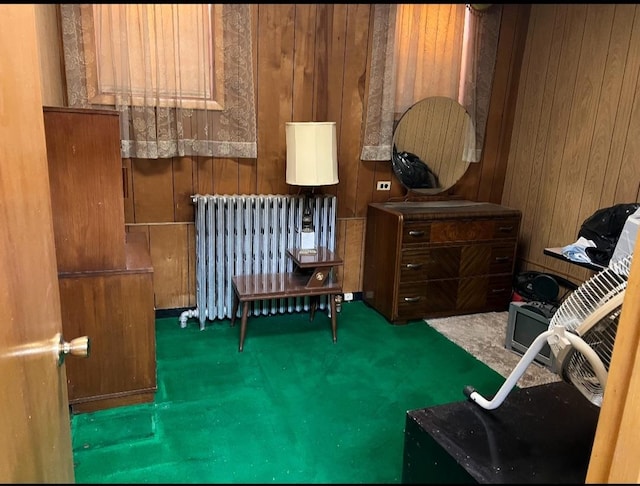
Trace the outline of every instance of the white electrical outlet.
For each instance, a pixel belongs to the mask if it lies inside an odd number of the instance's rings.
[[[392,181],[377,181],[377,190],[382,191],[386,191],[390,190],[391,182]]]
[[[349,292],[345,292],[347,293],[344,293],[344,301],[352,301],[353,299],[353,293]]]

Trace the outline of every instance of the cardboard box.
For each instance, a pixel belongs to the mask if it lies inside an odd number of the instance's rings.
[[[612,263],[627,256],[633,253],[640,224],[640,207],[638,210],[627,218],[622,230],[611,259]]]

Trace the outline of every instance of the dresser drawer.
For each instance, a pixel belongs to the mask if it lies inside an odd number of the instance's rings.
[[[398,305],[398,315],[403,319],[422,318],[429,314],[442,312],[455,308],[458,283],[458,279],[446,279],[442,280],[435,280],[418,284],[401,284],[399,288]]]
[[[517,238],[519,230],[519,218],[507,218],[503,219],[498,219],[493,222],[494,232],[493,237],[497,239],[508,238]]]
[[[410,221],[403,224],[402,239],[402,247],[421,245],[427,243],[429,243],[431,235],[431,228],[432,224],[430,222],[414,221]]]
[[[400,283],[423,281],[427,279],[433,279],[452,278],[457,276],[460,266],[461,246],[455,247],[428,248],[410,249],[401,252],[400,273]]]
[[[400,284],[430,279],[438,279],[510,273],[514,265],[515,244],[500,244],[482,243],[471,245],[461,245],[442,247],[413,248],[402,251],[400,265]]]
[[[431,230],[430,242],[436,243],[461,242],[513,238],[517,238],[519,229],[519,223],[517,218],[506,218],[504,219],[487,219],[444,221],[433,222]]]

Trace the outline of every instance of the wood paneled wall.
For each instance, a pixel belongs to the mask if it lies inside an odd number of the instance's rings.
[[[196,193],[243,194],[293,193],[298,189],[285,183],[285,121],[335,121],[337,125],[339,171],[339,185],[324,187],[326,193],[336,194],[338,202],[337,252],[345,261],[341,278],[345,292],[360,292],[362,288],[362,264],[367,204],[404,196],[404,191],[387,162],[360,161],[362,122],[366,106],[366,89],[372,37],[373,6],[369,4],[272,4],[253,6],[254,59],[257,105],[258,155],[257,160],[206,158],[175,158],[171,160],[124,160],[123,167],[125,182],[125,212],[128,231],[147,232],[154,269],[156,307],[160,309],[195,307],[194,244],[194,210],[190,196]],[[506,160],[496,161],[495,156],[505,138],[503,125],[514,105],[512,70],[518,34],[524,39],[528,8],[516,6],[504,6],[502,48],[498,59],[495,104],[487,141],[490,161],[477,164],[455,191],[471,198],[500,202],[501,190],[492,189],[496,176],[506,172]],[[391,191],[376,191],[377,180],[392,180]]]
[[[598,209],[621,203],[637,202],[640,183],[640,100],[637,95],[640,69],[640,6],[633,4],[541,4],[532,6],[522,68],[502,203],[522,210],[523,215],[518,255],[522,268],[550,271],[564,275],[580,284],[593,273],[543,255],[543,248],[564,246],[576,241],[581,223]]]
[[[371,54],[373,4],[253,4],[252,9],[257,115],[258,155],[256,159],[198,158],[177,158],[166,160],[123,160],[123,184],[127,230],[147,233],[154,269],[155,304],[158,309],[195,307],[194,210],[190,196],[197,193],[244,194],[294,193],[298,189],[287,185],[285,179],[285,121],[335,121],[337,125],[339,172],[340,184],[324,187],[325,192],[337,195],[338,205],[337,252],[345,261],[341,277],[345,291],[358,292],[362,291],[362,262],[367,204],[404,196],[405,191],[395,177],[389,161],[361,161],[359,157]],[[529,6],[504,5],[496,69],[483,160],[472,166],[453,192],[469,199],[500,202],[505,175],[519,69],[528,22]],[[42,65],[43,77],[55,90],[49,97],[51,106],[59,106],[60,91],[64,86],[62,71],[50,62]],[[40,49],[50,51],[56,35],[47,27],[38,31]],[[43,8],[41,25],[53,26],[55,10]],[[391,191],[376,191],[377,180],[392,180]]]

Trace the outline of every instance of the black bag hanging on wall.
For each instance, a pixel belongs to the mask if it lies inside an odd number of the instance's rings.
[[[627,218],[635,212],[640,207],[640,203],[630,203],[626,204],[618,204],[611,207],[599,209],[592,215],[583,222],[578,234],[579,237],[583,237],[594,242],[596,247],[586,247],[585,252],[593,262],[604,266],[608,265],[612,256],[621,233]]]

